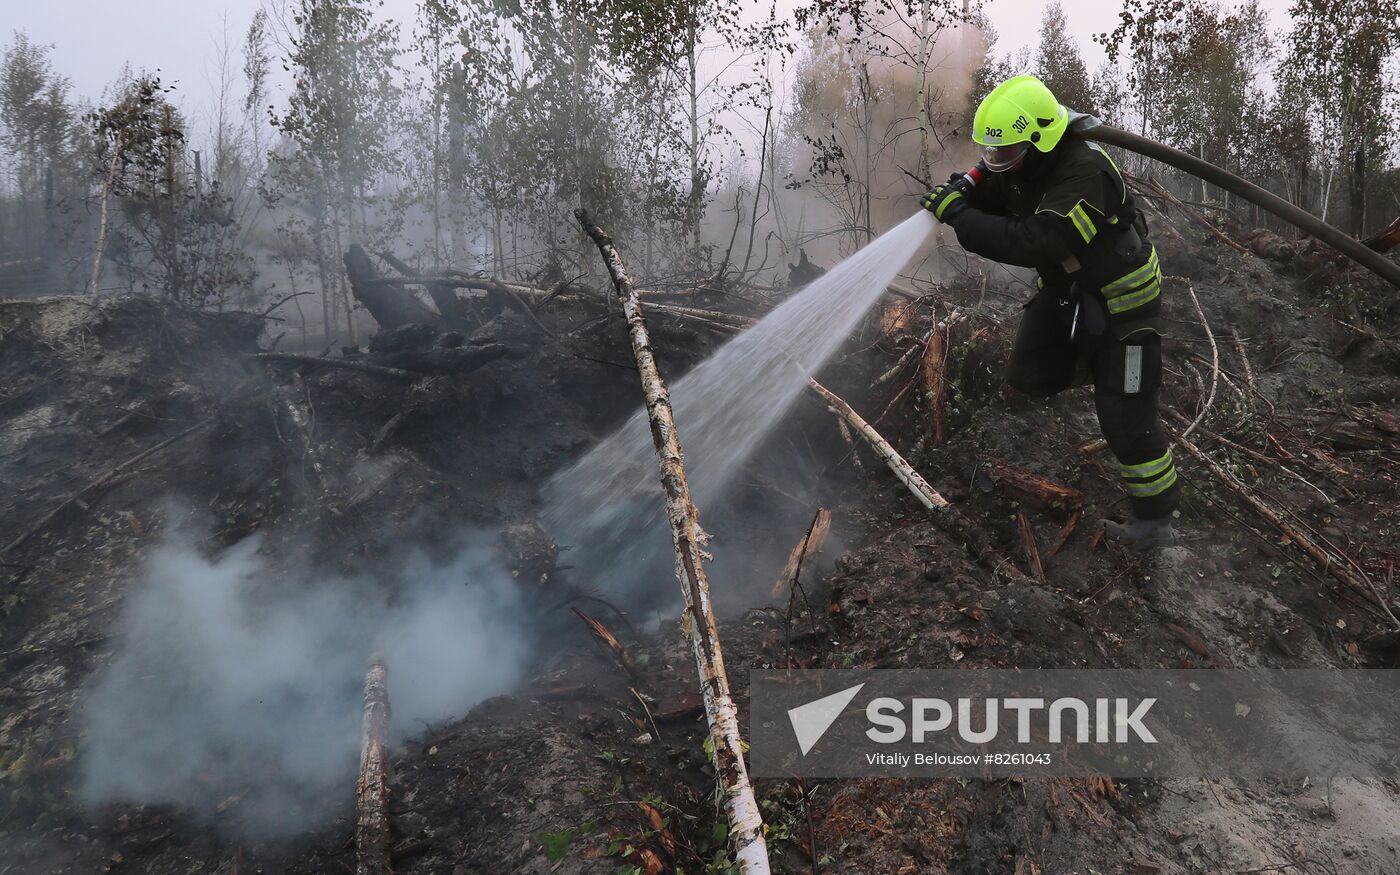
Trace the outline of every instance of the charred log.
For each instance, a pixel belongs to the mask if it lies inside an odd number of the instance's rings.
[[[471,306],[457,296],[452,285],[440,282],[425,282],[424,287],[446,324],[455,327],[466,327],[472,324]],[[380,257],[404,277],[412,277],[415,273],[411,266],[388,251],[379,252]]]
[[[422,349],[404,349],[378,358],[385,366],[413,372],[462,375],[470,373],[510,353],[511,349],[504,344],[485,343],[480,345],[451,347],[434,346]]]
[[[445,320],[416,298],[393,285],[382,282],[368,255],[360,245],[354,243],[344,255],[344,262],[353,295],[369,312],[381,328],[392,328],[407,324],[440,324]]]
[[[381,657],[377,653],[372,659],[365,677],[360,772],[357,786],[356,875],[389,875],[392,871],[390,857],[390,828],[388,808],[390,769],[387,753],[387,731],[390,712],[387,691],[387,674]]]

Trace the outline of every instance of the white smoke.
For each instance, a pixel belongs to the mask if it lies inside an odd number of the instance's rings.
[[[720,501],[739,472],[805,390],[811,377],[837,351],[905,265],[926,245],[937,224],[931,214],[917,209],[902,222],[768,313],[759,323],[728,342],[673,385],[670,394],[694,500],[702,509]],[[665,578],[670,556],[647,412],[642,409],[569,468],[555,475],[546,486],[544,519],[560,543],[574,546],[571,562],[614,591],[634,597],[656,592],[654,580]]]
[[[242,831],[271,834],[300,831],[325,816],[329,805],[353,799],[359,740],[363,674],[370,653],[381,651],[388,669],[393,733],[399,739],[460,715],[483,699],[504,692],[520,681],[528,658],[527,634],[518,590],[479,538],[469,541],[445,564],[420,555],[406,557],[372,580],[275,572],[256,535],[210,560],[178,536],[153,552],[122,613],[115,659],[95,677],[84,701],[83,790],[88,803],[124,802],[179,805],[195,813],[214,814]]]

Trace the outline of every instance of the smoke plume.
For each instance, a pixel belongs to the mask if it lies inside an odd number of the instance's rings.
[[[261,538],[251,537],[211,560],[200,554],[186,537],[175,537],[152,554],[123,611],[114,661],[96,676],[84,702],[83,794],[88,802],[173,803],[197,813],[214,814],[240,831],[263,835],[298,832],[326,815],[328,805],[352,799],[358,752],[362,679],[370,652],[382,651],[390,674],[391,730],[399,739],[463,714],[479,701],[507,690],[520,680],[529,654],[517,589],[478,538],[468,540],[446,563],[419,555],[402,557],[372,580],[282,573],[260,552]]]

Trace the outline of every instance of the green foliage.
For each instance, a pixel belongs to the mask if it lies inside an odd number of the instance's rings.
[[[243,107],[252,134],[253,166],[261,166],[263,159],[263,145],[262,140],[263,122],[262,115],[268,111],[268,80],[272,59],[269,44],[269,21],[266,9],[258,8],[254,13],[244,38],[242,71],[246,88]]]
[[[125,269],[129,283],[137,283],[181,302],[198,305],[220,305],[252,285],[253,261],[244,250],[231,199],[214,183],[207,189],[187,174],[185,120],[166,97],[173,89],[163,85],[158,77],[147,74],[134,78],[119,89],[113,103],[90,112],[88,119],[97,151],[91,172],[96,185],[120,203],[120,221],[114,221],[108,236],[108,248]]]
[[[1265,14],[1254,0],[1230,12],[1207,0],[1127,0],[1119,25],[1112,33],[1099,36],[1113,60],[1125,53],[1130,61],[1128,82],[1138,100],[1139,119],[1156,137],[1222,165],[1231,165],[1232,150],[1243,142],[1245,110],[1256,75],[1271,52]]]
[[[16,162],[15,179],[21,199],[26,201],[37,200],[42,194],[45,170],[53,165],[65,169],[77,155],[77,121],[75,112],[69,101],[71,81],[53,72],[49,55],[50,47],[35,44],[22,32],[16,32],[13,41],[0,56],[0,145],[10,152]]]
[[[1308,119],[1325,161],[1326,175],[1320,197],[1323,216],[1330,211],[1334,183],[1338,181],[1339,171],[1347,175],[1350,231],[1359,235],[1365,231],[1367,196],[1377,164],[1389,156],[1397,136],[1394,108],[1394,84],[1387,69],[1400,50],[1400,3],[1395,0],[1295,0],[1290,11],[1296,24],[1288,38],[1287,68],[1294,109]]]
[[[57,249],[57,244],[79,235],[87,221],[75,201],[86,193],[88,181],[84,136],[77,109],[71,103],[71,81],[52,70],[50,47],[34,43],[22,32],[16,32],[11,43],[0,54],[0,197],[0,237],[8,257]]]
[[[1116,64],[1104,62],[1096,69],[1092,78],[1091,88],[1092,96],[1090,103],[1097,115],[1109,124],[1122,125],[1125,117],[1131,95],[1121,70]]]
[[[544,853],[547,859],[553,862],[557,862],[567,856],[570,846],[575,839],[581,836],[589,835],[596,831],[598,824],[596,820],[589,820],[577,826],[566,827],[555,831],[544,831],[539,834]]]
[[[737,24],[735,3],[671,4],[626,0],[587,5],[531,0],[488,6],[422,0],[416,33],[429,98],[416,126],[429,146],[420,152],[424,198],[431,206],[438,252],[486,249],[495,273],[527,272],[542,280],[565,279],[565,268],[555,260],[525,268],[506,261],[506,252],[577,249],[579,260],[587,257],[572,218],[572,208],[586,203],[603,224],[620,235],[642,234],[647,249],[677,247],[681,226],[696,223],[695,196],[703,194],[709,179],[706,152],[718,131],[706,106],[705,83],[690,79],[689,59],[707,35],[728,37]],[[446,224],[457,229],[449,246],[441,229]],[[701,89],[695,104],[686,100],[691,86]]]
[[[354,242],[375,250],[391,243],[401,230],[406,199],[384,186],[404,166],[396,142],[403,96],[398,77],[398,26],[377,19],[375,0],[298,0],[292,20],[295,29],[284,65],[292,71],[294,84],[284,109],[271,120],[290,147],[273,152],[263,186],[266,201],[282,210],[281,234],[287,240],[287,257],[315,270],[323,291],[323,318],[328,330],[342,315],[349,324],[351,301],[341,265],[342,254]]]
[[[819,29],[828,37],[862,49],[873,55],[890,57],[909,54],[909,46],[925,24],[934,33],[978,15],[964,12],[964,4],[955,0],[910,0],[869,3],[862,0],[810,0],[794,9],[794,22],[802,30]]]
[[[149,200],[174,194],[177,185],[175,164],[185,139],[184,122],[177,110],[164,96],[174,89],[163,86],[158,76],[142,74],[121,87],[115,101],[90,113],[88,117],[98,149],[93,173],[100,178],[111,175],[110,193],[120,197]]]
[[[1068,31],[1064,10],[1058,0],[1053,0],[1044,8],[1038,49],[1035,58],[1035,72],[1062,104],[1078,111],[1091,112],[1095,110],[1095,101],[1087,69],[1073,37]]]
[[[1363,233],[1367,205],[1376,201],[1377,166],[1390,156],[1395,142],[1394,84],[1385,72],[1400,47],[1400,4],[1395,0],[1295,0],[1290,9],[1292,27],[1286,38],[1286,55],[1269,71],[1274,52],[1268,19],[1258,0],[1249,0],[1230,8],[1204,0],[1126,0],[1117,28],[1098,37],[1114,60],[1127,57],[1134,115],[1143,131],[1274,188],[1289,199],[1328,218],[1343,191],[1351,214],[1346,222],[1354,233]]]

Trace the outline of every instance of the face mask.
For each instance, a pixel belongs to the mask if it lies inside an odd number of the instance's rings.
[[[1015,169],[1022,162],[1030,147],[1029,141],[1015,144],[983,147],[983,162],[991,172],[1000,173]]]

